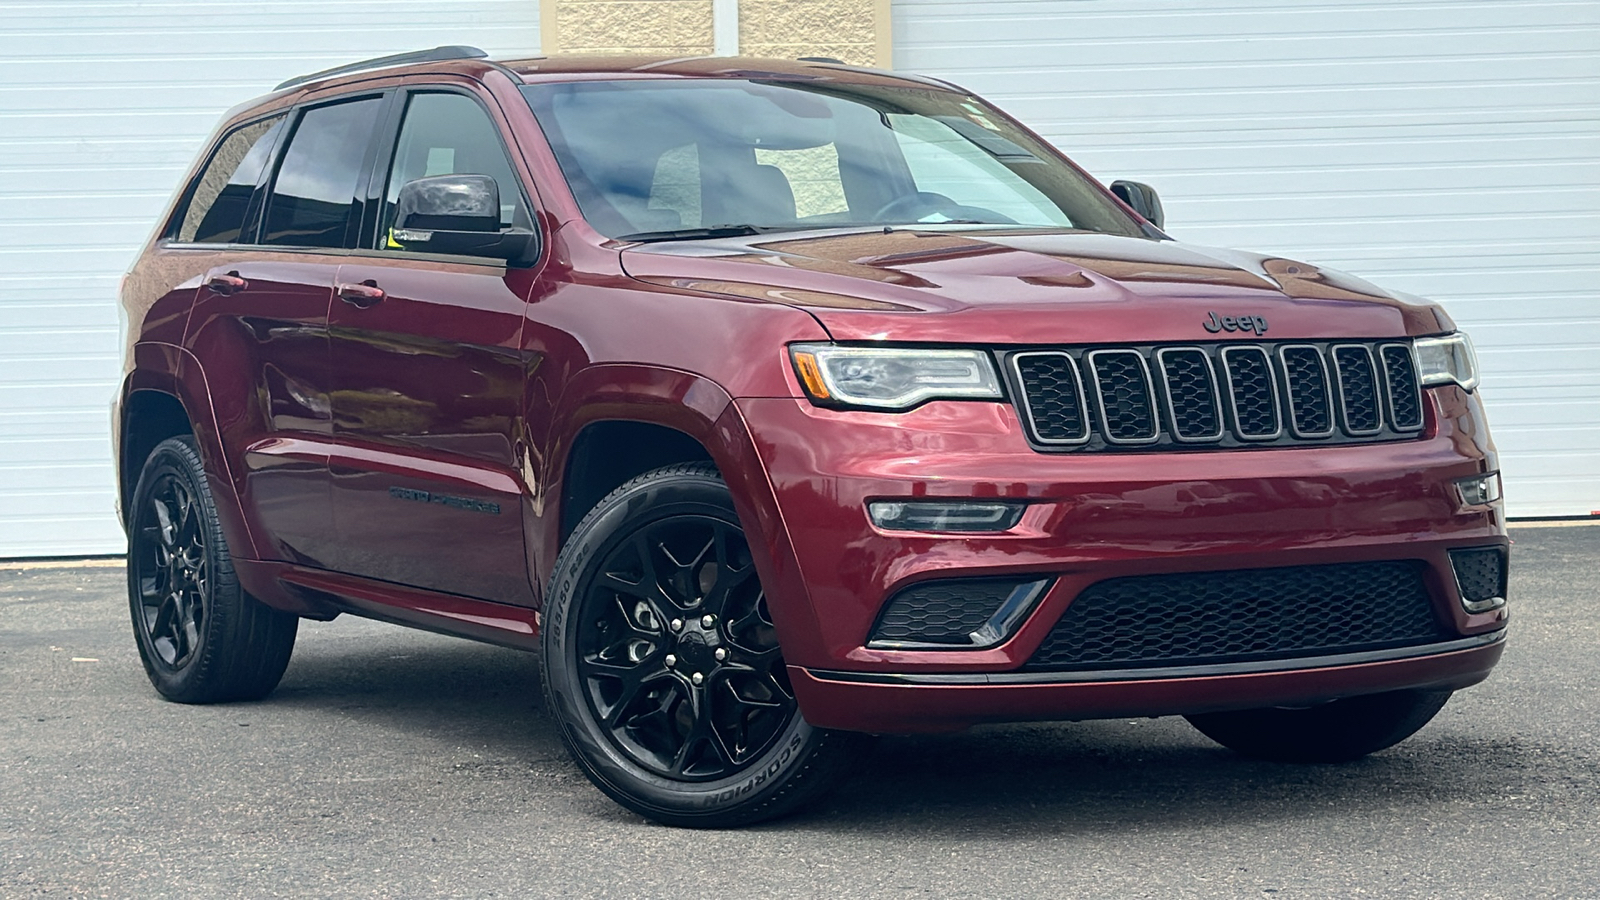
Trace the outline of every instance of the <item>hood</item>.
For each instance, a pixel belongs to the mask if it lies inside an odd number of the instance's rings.
[[[1439,333],[1454,328],[1443,312],[1431,304],[1385,291],[1352,276],[1293,260],[1164,241],[1075,232],[970,229],[958,231],[818,231],[740,238],[636,244],[621,251],[622,265],[631,277],[654,284],[794,306],[812,313],[837,341],[875,340],[999,344],[1138,343],[1253,338],[1258,328],[1270,339],[1376,338]]]

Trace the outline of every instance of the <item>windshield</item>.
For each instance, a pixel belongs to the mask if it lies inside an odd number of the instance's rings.
[[[1141,226],[1075,170],[988,107],[969,97],[943,90],[825,83],[709,79],[661,81],[612,81],[535,84],[521,88],[549,140],[587,221],[606,236],[648,239],[847,226],[978,224],[1070,229],[1140,236]]]

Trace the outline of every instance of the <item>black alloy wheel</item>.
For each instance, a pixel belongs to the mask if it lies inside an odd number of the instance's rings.
[[[146,459],[129,508],[128,582],[130,609],[136,643],[151,683],[164,698],[185,704],[260,699],[276,688],[291,655],[298,625],[298,617],[266,607],[239,586],[194,438],[183,436],[162,441]]]
[[[559,556],[544,609],[541,666],[547,703],[576,762],[599,788],[623,805],[659,822],[692,827],[726,827],[777,817],[821,796],[843,777],[862,736],[814,728],[804,721],[789,681],[774,620],[729,491],[714,469],[703,464],[684,464],[648,472],[615,489],[580,521]]]
[[[580,603],[577,660],[589,707],[616,747],[647,771],[677,780],[704,781],[734,773],[770,746],[795,714],[797,708],[782,661],[776,634],[744,536],[735,524],[703,515],[681,515],[649,522],[614,547],[601,562]]]
[[[151,487],[146,508],[136,511],[138,535],[131,545],[138,549],[131,563],[137,569],[132,579],[136,587],[135,618],[151,648],[165,666],[176,669],[188,664],[199,647],[201,629],[206,619],[209,592],[206,542],[197,500],[184,479],[175,471],[162,471]]]

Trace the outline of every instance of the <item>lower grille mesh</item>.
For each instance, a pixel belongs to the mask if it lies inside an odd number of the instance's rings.
[[[1436,642],[1457,636],[1438,621],[1423,579],[1424,564],[1419,561],[1378,562],[1117,578],[1091,585],[1073,601],[1024,670],[1047,671],[1200,665],[1356,652]]]
[[[1505,553],[1500,547],[1490,547],[1451,551],[1450,556],[1463,600],[1470,602],[1479,602],[1505,596]]]

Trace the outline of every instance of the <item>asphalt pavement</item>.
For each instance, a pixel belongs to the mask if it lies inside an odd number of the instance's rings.
[[[1327,767],[1255,763],[1230,755],[1176,719],[982,727],[954,736],[884,738],[838,794],[805,814],[741,831],[695,832],[654,825],[610,803],[570,764],[540,703],[535,656],[352,618],[305,624],[280,689],[263,703],[194,707],[163,702],[148,685],[130,635],[121,566],[0,567],[0,897],[752,897],[1459,898],[1600,897],[1600,526],[1514,528],[1511,637],[1504,661],[1488,682],[1458,694],[1430,726],[1402,745],[1353,764]]]

